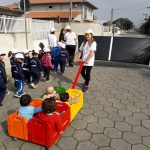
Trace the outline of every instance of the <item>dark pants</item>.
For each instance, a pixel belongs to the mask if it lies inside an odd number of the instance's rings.
[[[54,72],[58,72],[58,65],[60,61],[60,57],[58,56],[59,57],[55,57],[54,62]]]
[[[83,66],[81,73],[81,74],[85,81],[85,85],[88,86],[90,81],[90,75],[92,68],[92,66]]]
[[[5,96],[6,88],[0,88],[0,103],[2,103],[2,101],[3,101]]]
[[[66,65],[66,60],[60,60],[60,67],[61,73],[64,73]]]
[[[25,82],[28,84],[32,83],[31,82],[31,76],[29,71],[27,70],[23,70],[23,71],[25,78]]]
[[[69,54],[69,65],[73,65],[74,57],[75,55],[76,45],[67,45],[66,48]]]
[[[40,73],[32,72],[31,73],[32,79],[32,83],[34,83],[36,85],[40,80]]]
[[[46,77],[46,80],[49,80],[50,72],[50,68],[45,66],[43,66],[44,76],[45,79]]]

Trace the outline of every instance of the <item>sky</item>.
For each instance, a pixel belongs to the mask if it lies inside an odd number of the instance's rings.
[[[110,20],[111,13],[111,9],[114,9],[113,21],[114,20],[118,18],[128,18],[132,21],[134,22],[135,26],[139,27],[144,21],[145,16],[142,14],[146,14],[146,13],[150,15],[150,8],[149,9],[146,7],[150,7],[150,1],[150,0],[88,0],[91,2],[96,6],[98,7],[98,10],[95,11],[95,15],[99,18],[100,22],[102,20]],[[21,1],[19,0],[0,0],[0,5],[10,4],[11,3]]]

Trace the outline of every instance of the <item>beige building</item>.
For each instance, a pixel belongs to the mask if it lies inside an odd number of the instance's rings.
[[[30,4],[31,6],[30,11],[27,12],[27,16],[32,18],[35,19],[42,19],[58,21],[58,17],[60,20],[60,22],[68,22],[71,15],[73,20],[75,22],[93,22],[94,20],[94,10],[98,8],[97,7],[87,0],[72,0],[72,16],[71,14],[70,16],[70,0],[30,0]],[[16,4],[17,5],[12,4],[14,5],[8,5],[8,7],[10,7],[15,6],[19,9],[18,5]]]

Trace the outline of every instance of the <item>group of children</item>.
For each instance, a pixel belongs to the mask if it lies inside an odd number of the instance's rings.
[[[59,94],[57,94],[53,87],[49,86],[46,89],[45,93],[42,97],[43,101],[41,107],[34,107],[30,105],[32,101],[32,99],[30,95],[26,94],[22,95],[20,99],[20,107],[18,109],[18,115],[21,116],[25,117],[29,122],[30,118],[31,120],[34,114],[35,116],[35,117],[40,119],[45,118],[43,119],[47,118],[51,123],[52,124],[57,128],[57,129],[59,133],[59,128],[61,125],[61,121],[59,116],[63,114],[64,112],[59,113],[57,112],[56,111],[57,108],[56,101],[65,102],[67,102],[71,104],[77,103],[79,99],[79,98],[78,94],[75,98],[73,98],[66,92]]]
[[[54,69],[54,73],[58,73],[58,66],[60,63],[60,71],[63,76],[65,69],[68,56],[68,53],[65,47],[65,44],[61,42],[58,42],[58,45],[51,50],[47,47],[47,48],[41,43],[40,42],[39,47],[34,50],[30,51],[27,49],[20,51],[16,49],[12,49],[7,56],[11,58],[10,59],[12,78],[14,79],[15,91],[15,95],[13,96],[20,98],[24,93],[24,88],[25,84],[29,85],[30,87],[35,89],[41,78],[46,82],[50,82],[50,70]],[[5,69],[5,65],[3,61],[4,57],[6,54],[2,52],[0,52],[0,106],[2,106],[2,102],[4,98],[7,88],[6,89],[7,82],[7,78]]]

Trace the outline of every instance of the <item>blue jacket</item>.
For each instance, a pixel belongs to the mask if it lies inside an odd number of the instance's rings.
[[[30,59],[31,61],[30,57],[26,57],[25,55],[24,59],[23,70],[26,71],[30,71]]]
[[[14,79],[17,80],[23,80],[24,82],[25,78],[23,73],[22,64],[21,62],[20,62],[15,62],[14,75]]]
[[[61,48],[60,53],[59,51],[60,60],[62,61],[66,61],[67,58],[68,60],[68,52],[65,48]]]
[[[3,61],[0,61],[0,89],[2,89],[6,88],[7,81],[7,77],[5,69],[5,65]]]
[[[15,65],[15,57],[11,57],[10,59],[11,69],[12,77],[14,77],[14,70],[16,66]]]
[[[42,68],[40,60],[36,57],[32,57],[30,61],[30,67],[31,71],[30,69],[31,73],[33,73],[40,74],[42,70]]]
[[[59,53],[61,49],[62,48],[58,46],[54,48],[51,53],[51,56],[54,60],[58,55],[59,57]]]

